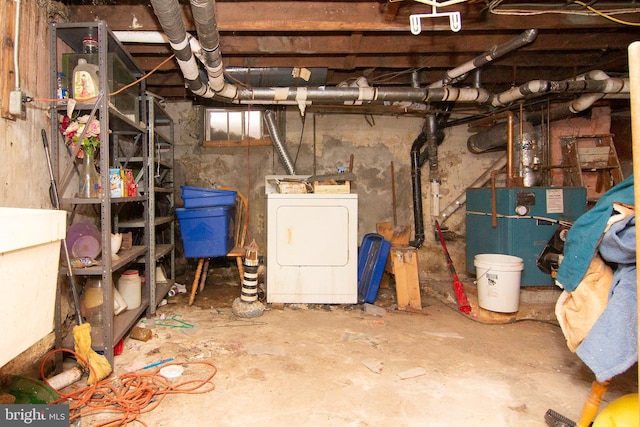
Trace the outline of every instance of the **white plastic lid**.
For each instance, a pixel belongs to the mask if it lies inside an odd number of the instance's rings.
[[[168,379],[171,379],[176,378],[181,376],[184,370],[183,366],[177,365],[171,365],[163,367],[161,370],[160,368],[159,374]]]

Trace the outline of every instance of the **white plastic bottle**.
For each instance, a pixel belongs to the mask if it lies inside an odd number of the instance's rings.
[[[141,304],[141,279],[137,270],[126,270],[121,276],[118,281],[118,289],[127,306],[127,310],[137,309]]]
[[[80,58],[78,61],[78,65],[74,68],[73,75],[73,98],[79,101],[88,100],[97,96],[99,87],[98,72],[98,66],[94,64],[89,64],[85,58]]]

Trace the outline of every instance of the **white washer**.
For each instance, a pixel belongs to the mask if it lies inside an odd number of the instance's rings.
[[[268,176],[266,188],[267,206],[267,259],[266,287],[267,303],[303,303],[352,304],[357,303],[357,228],[358,222],[357,213],[358,203],[357,194],[278,194],[270,183],[275,178],[285,178],[281,176]]]

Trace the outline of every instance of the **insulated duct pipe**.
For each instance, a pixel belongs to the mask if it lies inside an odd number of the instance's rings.
[[[217,94],[225,98],[234,99],[238,90],[236,86],[226,83],[224,77],[222,59],[219,42],[219,34],[217,28],[217,23],[214,2],[209,0],[190,0],[191,8],[198,36],[198,40],[202,49],[202,61],[207,72],[209,87]]]
[[[187,87],[196,95],[206,98],[213,98],[226,102],[245,104],[261,104],[306,105],[314,102],[330,104],[341,103],[345,105],[378,103],[383,104],[398,102],[428,103],[433,102],[472,102],[482,104],[491,101],[491,94],[482,88],[436,88],[354,87],[294,87],[240,88],[224,81],[213,0],[192,0],[191,4],[198,35],[203,39],[201,43],[188,35],[181,20],[181,10],[177,0],[151,0],[153,9],[176,55],[176,59],[187,82]],[[209,79],[209,86],[205,85],[199,77],[198,68],[192,51],[196,52],[195,56],[205,65]]]
[[[617,93],[630,94],[630,86],[629,79],[612,79],[615,80],[622,80],[623,84],[622,89],[618,92],[590,93],[585,94],[574,100],[561,104],[555,106],[550,109],[546,115],[540,112],[526,114],[527,119],[534,124],[540,124],[547,116],[550,121],[560,120],[585,111],[589,108],[596,102],[604,97],[607,93]],[[618,83],[609,82],[612,80],[604,71],[598,70],[594,70],[577,77],[578,80],[592,80],[603,81],[608,89],[613,89]]]
[[[202,81],[199,76],[199,68],[191,49],[185,28],[182,19],[181,10],[177,0],[151,0],[153,10],[170,42],[171,47],[175,53],[177,62],[186,81],[187,88],[196,95],[204,97],[212,97],[213,93]]]
[[[485,152],[502,150],[506,146],[508,139],[508,123],[502,123],[491,127],[487,130],[470,136],[467,141],[467,145],[468,151],[474,154],[480,154]],[[533,125],[527,122],[522,122],[522,130],[519,123],[515,123],[513,133],[516,134],[530,134],[535,132]]]
[[[540,124],[548,115],[549,121],[553,121],[567,118],[586,110],[603,97],[605,93],[629,93],[629,79],[611,78],[601,70],[594,70],[577,77],[576,79],[559,82],[542,81],[538,80],[529,82],[516,88],[504,92],[496,96],[492,102],[495,105],[507,104],[523,97],[528,94],[564,91],[573,92],[589,92],[573,100],[554,107],[546,114],[542,112],[523,113],[522,121],[535,125]],[[497,149],[503,147],[507,144],[508,124],[503,123],[469,137],[467,143],[469,151],[476,154]],[[523,124],[521,133],[532,131],[529,125]]]
[[[267,110],[264,114],[264,120],[274,145],[281,161],[286,170],[289,175],[295,175],[295,169],[293,164],[280,135],[278,129],[276,122],[276,116],[275,112],[271,110]]]
[[[494,60],[508,53],[534,41],[537,36],[537,30],[530,29],[525,31],[517,37],[501,45],[494,46],[489,50],[469,61],[453,69],[446,72],[445,76],[442,80],[432,83],[428,88],[435,88],[445,86],[455,82],[459,79],[464,77],[468,72],[481,67]]]
[[[186,81],[188,89],[198,96],[215,99],[224,102],[242,104],[296,105],[303,111],[305,106],[314,103],[324,104],[363,105],[371,104],[404,105],[408,102],[416,104],[425,104],[433,102],[458,102],[484,104],[495,102],[501,105],[510,99],[526,96],[521,93],[513,95],[503,94],[496,96],[479,87],[467,88],[442,87],[445,80],[434,83],[427,89],[416,87],[403,88],[389,87],[290,87],[240,88],[224,81],[216,19],[214,0],[191,0],[192,10],[199,35],[203,40],[202,45],[193,37],[187,34],[181,19],[181,11],[178,0],[151,0],[154,11],[176,55],[177,60]],[[448,72],[448,79],[461,77],[469,71],[534,40],[538,32],[532,29],[526,31],[518,37],[502,45],[495,47],[471,61]],[[197,63],[193,53],[205,66],[209,80],[209,85],[204,84],[199,76]],[[598,91],[597,87],[575,87],[572,91]],[[604,88],[609,93],[615,93],[612,88]],[[539,91],[542,86],[532,82],[533,86],[537,85]],[[531,91],[525,88],[524,92]]]
[[[600,79],[601,74],[594,73],[577,80],[552,81],[542,80],[534,80],[496,95],[492,98],[491,105],[495,107],[506,106],[517,100],[521,99],[525,97],[538,96],[549,93],[590,93],[600,95],[598,99],[602,98],[607,93],[629,93],[629,83],[628,79],[620,78],[612,78]]]

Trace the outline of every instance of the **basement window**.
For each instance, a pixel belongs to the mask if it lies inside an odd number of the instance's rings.
[[[208,147],[239,146],[256,145],[271,145],[271,140],[263,124],[263,111],[259,110],[234,110],[210,108],[204,109],[204,133],[203,146]]]

